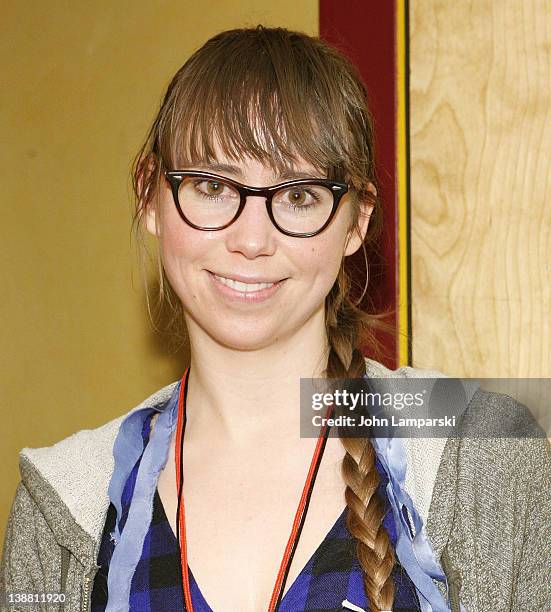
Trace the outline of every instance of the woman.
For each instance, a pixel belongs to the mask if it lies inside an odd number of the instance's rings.
[[[21,458],[22,478],[9,521],[2,568],[2,587],[8,592],[64,592],[64,610],[276,610],[288,612],[326,610],[543,610],[549,599],[544,560],[550,514],[544,486],[551,472],[548,447],[533,423],[525,438],[476,439],[468,436],[481,421],[524,413],[511,398],[478,390],[469,397],[464,438],[382,442],[368,437],[328,437],[326,428],[317,439],[299,437],[300,379],[442,376],[406,367],[394,373],[361,355],[360,342],[374,341],[370,331],[378,317],[362,313],[353,303],[344,259],[372,240],[380,224],[380,204],[376,198],[372,126],[363,85],[349,62],[321,41],[299,33],[260,27],[220,33],[198,50],[174,76],[136,165],[137,224],[157,237],[162,268],[161,287],[187,328],[192,358],[180,381],[163,389],[128,414],[92,432],[84,430],[48,449],[24,449]],[[496,496],[498,483],[510,494],[500,501]]]

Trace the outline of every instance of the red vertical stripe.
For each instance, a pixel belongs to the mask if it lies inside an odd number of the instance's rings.
[[[395,2],[390,0],[320,0],[320,37],[335,46],[357,65],[368,88],[370,106],[375,122],[378,187],[383,207],[384,225],[379,254],[368,253],[370,274],[367,296],[362,304],[367,308],[371,300],[375,312],[396,308],[398,292],[397,245],[397,204],[396,171],[397,148],[396,135],[397,82],[396,69],[396,23]],[[389,357],[381,359],[388,367],[397,368],[397,340],[386,336],[379,336]],[[364,258],[361,251],[353,256],[352,266],[362,271],[357,274],[357,280],[363,286]],[[395,314],[388,322],[396,327],[398,318]],[[364,347],[364,352],[371,357],[369,347]]]

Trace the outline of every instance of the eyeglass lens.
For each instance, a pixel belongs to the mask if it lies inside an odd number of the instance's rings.
[[[196,177],[185,177],[180,184],[178,195],[180,206],[185,216],[190,222],[203,228],[218,229],[228,224],[235,216],[239,207],[241,196],[234,186],[221,180]],[[333,192],[326,186],[303,184],[285,187],[272,195],[272,212],[275,220],[279,227],[286,231],[300,233],[314,232],[320,229],[327,221],[331,214],[334,200]]]

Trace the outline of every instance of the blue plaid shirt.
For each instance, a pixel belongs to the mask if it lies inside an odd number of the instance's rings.
[[[342,612],[345,600],[366,611],[370,610],[363,583],[362,572],[356,556],[356,544],[346,526],[346,507],[338,519],[283,597],[277,612]],[[181,612],[186,610],[183,593],[179,546],[165,513],[160,497],[156,490],[153,505],[152,520],[145,539],[140,560],[133,575],[130,592],[129,609],[133,612]],[[98,557],[99,570],[96,575],[92,595],[92,612],[104,612],[108,598],[107,579],[109,564],[115,545],[110,536],[115,526],[116,512],[114,505],[110,504],[107,515]],[[420,610],[418,598],[413,584],[402,566],[397,561],[392,575],[396,587],[393,612],[411,612]],[[131,503],[141,455],[125,484],[122,499],[121,533],[124,528]],[[214,612],[203,596],[191,570],[188,566],[192,599],[195,612]],[[393,518],[388,502],[384,523],[393,545],[397,542]],[[142,432],[143,450],[148,445],[151,419],[156,410],[152,409],[144,420]],[[376,466],[381,478],[378,490],[379,497],[386,501],[385,487],[388,481],[384,470],[377,459]]]

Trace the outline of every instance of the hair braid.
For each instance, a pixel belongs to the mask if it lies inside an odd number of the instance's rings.
[[[372,612],[391,609],[394,597],[394,584],[391,574],[395,561],[394,550],[383,524],[384,513],[382,504],[376,492],[380,479],[375,464],[375,452],[369,438],[352,438],[340,437],[346,452],[342,464],[342,474],[346,485],[345,498],[348,509],[347,526],[351,534],[356,540],[357,556],[363,571],[364,586]],[[348,296],[349,279],[342,266],[341,271],[326,301],[326,326],[330,349],[327,368],[327,378],[362,378],[365,373],[365,360],[358,346],[361,326],[368,321],[368,316],[352,303]]]

